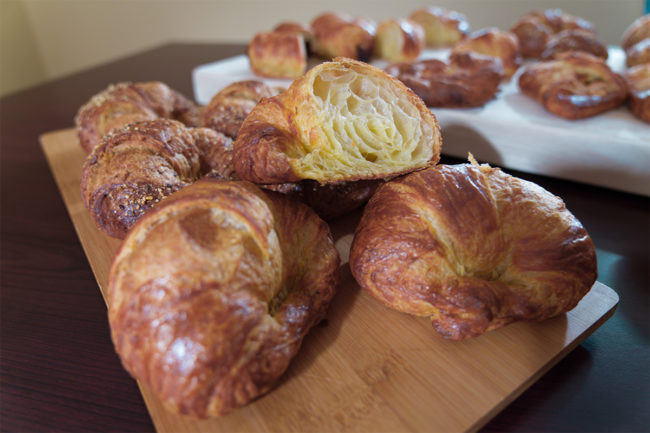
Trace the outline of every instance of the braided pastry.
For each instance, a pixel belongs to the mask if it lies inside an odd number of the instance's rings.
[[[198,126],[200,114],[195,104],[163,83],[159,82],[144,82],[140,83],[120,83],[111,85],[106,89],[91,98],[89,102],[82,106],[75,117],[76,126],[80,143],[86,152],[90,153],[104,135],[137,121],[151,120],[159,118],[166,118],[178,120],[189,126]]]
[[[521,91],[526,95],[536,100],[549,111],[554,114],[569,119],[578,119],[592,116],[617,107],[623,103],[627,95],[627,88],[623,78],[612,71],[604,60],[582,52],[567,52],[558,55],[557,59],[549,61],[542,61],[530,66],[520,75],[518,84]]]
[[[447,338],[457,340],[470,338],[519,320],[543,320],[571,310],[590,289],[597,277],[596,255],[592,241],[581,224],[566,208],[562,200],[533,183],[513,177],[486,165],[462,164],[453,166],[439,165],[390,181],[381,187],[370,200],[355,233],[350,252],[350,268],[359,285],[387,306],[410,314],[429,317],[437,331]]]
[[[276,184],[311,179],[323,184],[365,179],[383,179],[425,167],[438,161],[441,144],[440,132],[436,119],[420,99],[400,82],[378,69],[365,63],[338,57],[334,62],[325,62],[313,68],[304,76],[294,81],[288,90],[280,95],[262,100],[245,120],[234,144],[234,157],[235,169],[240,178],[263,184]]]
[[[248,182],[230,182],[206,179],[175,193],[139,221],[123,242],[110,269],[108,288],[109,320],[113,342],[124,366],[131,375],[152,390],[169,410],[196,417],[220,416],[247,404],[273,387],[299,349],[306,333],[324,317],[337,285],[340,260],[327,225],[306,206],[277,194],[265,193]]]
[[[505,78],[510,78],[517,70],[522,63],[517,38],[511,32],[505,32],[495,28],[489,28],[476,32],[469,37],[457,43],[452,50],[452,54],[456,53],[473,52],[484,55],[495,57],[500,59],[502,63]]]
[[[431,7],[414,11],[409,18],[422,26],[425,32],[425,40],[426,46],[433,47],[450,46],[467,37],[470,31],[470,26],[464,14],[438,7]]]
[[[633,114],[645,122],[650,123],[650,62],[632,67],[624,73],[624,77],[627,83],[629,90],[629,107]]]
[[[311,48],[314,54],[329,60],[339,56],[362,61],[368,61],[372,55],[375,36],[376,24],[370,20],[363,18],[354,19],[348,15],[337,13],[325,13],[315,18],[311,23],[310,30],[312,35]]]

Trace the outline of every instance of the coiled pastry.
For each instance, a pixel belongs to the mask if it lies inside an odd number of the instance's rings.
[[[505,78],[510,78],[517,70],[522,62],[517,39],[512,33],[503,31],[496,28],[487,28],[474,33],[469,37],[457,43],[452,50],[452,53],[474,52],[480,54],[499,58],[502,63]]]
[[[408,18],[418,23],[424,28],[426,45],[432,47],[450,46],[467,37],[470,31],[470,26],[465,16],[459,12],[451,11],[438,7],[432,7],[415,10]]]
[[[111,85],[106,89],[92,97],[89,101],[80,108],[75,118],[78,136],[81,145],[87,153],[91,152],[103,136],[114,130],[119,129],[133,122],[161,118],[167,118],[181,121],[188,126],[198,126],[200,119],[199,111],[195,104],[163,83],[159,82],[143,82],[139,83],[120,83]]]
[[[650,62],[632,67],[625,71],[624,76],[629,89],[629,98],[628,105],[633,114],[645,122],[650,123]]]
[[[393,62],[398,62],[413,61],[419,56],[424,46],[424,31],[421,25],[411,20],[405,19],[390,19],[380,23],[377,28],[374,49],[376,57]]]
[[[543,10],[531,11],[523,16],[511,27],[510,31],[516,35],[519,41],[521,53],[524,57],[531,58],[538,58],[546,48],[549,39],[552,35],[565,30],[579,29],[595,33],[593,24],[581,18],[565,13],[559,9],[547,9]]]
[[[518,84],[521,91],[526,95],[536,100],[551,113],[567,119],[579,119],[592,116],[617,107],[623,103],[627,95],[627,89],[624,79],[619,75],[611,70],[604,60],[582,52],[567,52],[559,55],[555,60],[539,62],[530,66],[520,75]]]
[[[164,198],[198,180],[207,170],[190,129],[185,127],[181,122],[165,119],[158,119],[151,121],[136,122],[110,134],[93,150],[83,166],[81,178],[81,193],[84,204],[98,227],[112,237],[123,238],[136,221],[151,208],[155,206]]]
[[[282,31],[263,32],[257,33],[247,47],[247,53],[251,69],[257,76],[280,78],[295,78],[301,76],[305,71],[307,67],[307,58],[306,43],[303,34],[299,32],[280,30]]]
[[[600,41],[593,32],[578,29],[566,30],[558,33],[550,37],[543,52],[539,57],[543,60],[549,60],[554,58],[559,54],[564,52],[575,51],[585,52],[605,60],[609,57],[607,47],[602,41]]]
[[[244,121],[234,145],[234,159],[235,169],[240,178],[262,184],[276,184],[311,179],[323,184],[366,179],[383,179],[435,164],[439,158],[441,143],[439,128],[435,117],[418,97],[399,81],[367,63],[339,57],[334,62],[325,62],[313,68],[304,76],[294,81],[288,90],[280,95],[262,100]]]
[[[487,165],[462,164],[431,167],[388,182],[378,190],[367,205],[353,240],[350,253],[350,270],[360,286],[388,306],[413,315],[429,317],[437,331],[445,337],[454,340],[470,338],[519,320],[543,320],[571,310],[590,289],[597,278],[596,256],[593,244],[586,230],[566,208],[562,200],[535,184],[508,175]]]
[[[448,62],[435,59],[425,60],[407,63],[400,63],[389,66],[386,70],[389,74],[395,76],[422,98],[426,105],[430,107],[439,107],[462,108],[482,106],[494,97],[504,76],[502,63],[500,59],[495,57],[482,55],[474,52],[458,52],[451,55]]]
[[[212,99],[204,109],[201,118],[201,125],[218,131],[234,139],[237,135],[244,120],[262,98],[268,98],[276,95],[283,91],[284,89],[267,85],[261,81],[255,80],[247,80],[235,82],[225,87],[212,97]]]
[[[353,18],[345,14],[337,13],[325,13],[318,16],[311,22],[310,29],[312,35],[311,44],[311,49],[316,55],[329,60],[339,56],[362,61],[368,61],[373,53],[376,26],[374,22],[365,18]]]
[[[115,348],[128,372],[152,391],[169,410],[196,417],[213,417],[223,415],[269,391],[287,368],[310,328],[322,320],[337,285],[340,260],[327,225],[306,206],[277,194],[265,193],[248,182],[231,182],[205,179],[168,197],[161,205],[141,219],[124,241],[111,266],[108,285],[109,322]]]

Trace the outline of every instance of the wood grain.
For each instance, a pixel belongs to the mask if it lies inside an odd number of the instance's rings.
[[[247,431],[476,431],[612,315],[619,299],[612,289],[598,282],[576,308],[565,315],[539,323],[517,323],[468,341],[450,342],[437,335],[427,320],[406,315],[386,308],[360,289],[350,274],[347,263],[349,247],[359,212],[333,222],[332,231],[343,262],[341,285],[328,313],[327,325],[316,327],[306,338],[302,348],[275,390],[246,407],[220,419],[197,420],[168,413],[144,385],[140,389],[158,432]],[[95,228],[81,201],[79,190],[80,172],[85,156],[72,129],[42,135],[41,144],[102,293],[106,285],[109,267],[119,241],[106,236]]]

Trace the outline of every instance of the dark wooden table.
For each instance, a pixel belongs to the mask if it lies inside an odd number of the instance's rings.
[[[196,66],[244,52],[242,45],[169,44],[4,97],[0,101],[1,248],[0,431],[154,431],[153,425],[135,383],[122,368],[111,344],[104,302],[40,148],[38,138],[45,132],[71,127],[76,110],[94,93],[117,81],[161,80],[187,95],[192,96],[191,71]],[[649,431],[650,385],[649,338],[650,200],[644,197],[507,170],[513,174],[536,182],[562,198],[591,234],[597,248],[599,263],[599,280],[617,291],[621,300],[614,316],[484,427],[484,431]]]

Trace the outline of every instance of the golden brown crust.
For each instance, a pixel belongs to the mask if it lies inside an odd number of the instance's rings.
[[[427,46],[433,47],[450,46],[467,37],[470,31],[470,26],[465,16],[459,12],[451,11],[438,7],[431,7],[414,11],[409,18],[422,26],[425,32],[425,42]]]
[[[581,18],[564,13],[561,9],[547,9],[532,11],[523,16],[511,27],[510,31],[515,34],[518,39],[521,53],[524,57],[531,58],[537,58],[542,54],[545,49],[549,39],[552,35],[565,30],[579,29],[595,33],[593,24]]]
[[[301,76],[305,72],[307,65],[307,56],[305,42],[302,33],[282,31],[276,31],[272,32],[261,32],[256,34],[250,43],[247,49],[247,53],[251,69],[255,74],[263,77],[286,78],[295,78]]]
[[[81,182],[81,193],[84,204],[98,227],[112,237],[123,238],[136,221],[144,214],[166,197],[196,181],[205,171],[200,153],[189,130],[181,122],[165,119],[159,119],[150,121],[136,122],[106,136],[88,157],[82,169]]]
[[[392,19],[381,22],[377,27],[374,48],[375,56],[393,62],[402,62],[415,60],[420,54],[424,46],[424,31],[421,25],[409,19]]]
[[[559,55],[555,60],[539,62],[529,67],[520,75],[518,84],[521,91],[526,95],[536,100],[550,112],[554,114],[571,120],[589,117],[620,106],[625,100],[627,93],[627,88],[623,78],[612,71],[604,60],[582,52],[567,52]]]
[[[376,28],[375,23],[368,19],[362,18],[355,19],[347,15],[338,13],[324,13],[315,18],[311,23],[310,30],[312,35],[311,48],[315,54],[329,60],[339,56],[362,61],[368,61],[372,55]]]
[[[646,14],[638,18],[627,28],[622,36],[621,47],[626,50],[643,40],[650,38],[650,14]]]
[[[439,107],[462,108],[482,106],[495,96],[503,76],[503,68],[500,59],[471,52],[458,52],[451,55],[448,63],[433,59],[407,63],[395,64],[388,67],[387,72],[399,79],[421,97],[428,107]]]
[[[190,133],[205,162],[208,167],[206,176],[227,180],[236,180],[237,177],[234,171],[233,159],[233,139],[219,132],[209,128],[191,128]]]
[[[474,52],[480,54],[499,58],[503,66],[505,78],[510,78],[517,70],[522,62],[517,39],[513,33],[504,31],[494,28],[487,28],[474,33],[468,38],[456,44],[452,50],[452,53]]]
[[[588,53],[605,60],[609,57],[607,47],[603,42],[598,39],[594,33],[580,29],[574,29],[560,32],[550,37],[543,52],[540,56],[541,60],[548,60],[556,58],[558,54],[570,51],[579,51]]]
[[[445,337],[457,340],[472,337],[519,320],[542,320],[571,310],[590,289],[597,277],[595,248],[585,229],[567,209],[562,201],[537,185],[508,175],[487,166],[463,164],[454,166],[438,165],[389,182],[378,190],[367,205],[351,245],[350,264],[352,273],[361,286],[385,304],[400,311],[430,318],[435,328]]]
[[[627,68],[643,64],[650,63],[650,38],[646,38],[628,48],[625,52],[626,56],[626,64]]]
[[[103,136],[134,122],[162,118],[166,118],[178,120],[189,126],[198,126],[200,114],[195,104],[163,83],[159,82],[143,82],[141,83],[120,83],[111,85],[106,89],[95,95],[85,104],[80,108],[75,118],[75,122],[80,143],[86,152],[90,153]]]
[[[311,179],[323,184],[365,179],[383,179],[434,164],[439,158],[441,139],[436,119],[417,96],[399,81],[380,70],[365,63],[345,58],[338,58],[333,62],[325,62],[313,68],[304,76],[294,81],[287,91],[275,97],[262,100],[247,117],[235,141],[234,160],[236,171],[240,178],[260,184],[296,182],[303,179]]]
[[[306,206],[273,193],[264,193],[250,183],[202,180],[170,197],[163,204],[140,220],[123,243],[111,267],[108,286],[109,318],[113,342],[124,366],[132,376],[150,388],[169,410],[196,417],[211,417],[223,415],[269,391],[287,368],[310,328],[322,320],[337,285],[340,260],[327,225]]]
[[[636,117],[650,124],[650,63],[646,63],[630,68],[623,74],[628,86],[630,97],[628,102],[629,108]]]
[[[204,108],[201,119],[202,126],[214,129],[234,139],[237,135],[244,120],[261,99],[274,96],[285,90],[278,87],[271,87],[260,81],[254,80],[246,80],[233,83],[227,86],[214,95],[208,105]]]

